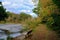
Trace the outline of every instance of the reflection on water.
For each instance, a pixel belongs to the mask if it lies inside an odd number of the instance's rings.
[[[14,38],[22,35],[20,34],[22,33],[13,33],[15,34],[11,34],[10,37]]]
[[[11,32],[18,32],[18,31],[22,30],[22,26],[19,24],[0,24],[0,29],[5,29],[10,31]]]
[[[21,33],[13,33],[15,34],[11,34],[9,35],[11,38],[15,38],[22,35],[21,34]],[[5,34],[1,34],[0,36],[0,40],[2,39],[7,40],[8,35],[7,35]]]
[[[20,34],[22,33],[17,32],[20,31],[22,29],[21,25],[17,24],[0,24],[0,28],[4,29],[8,29],[10,32],[14,32],[14,33],[9,35],[10,37],[14,38],[22,35]],[[4,31],[0,30],[0,39],[2,39],[6,40],[8,36],[8,35],[4,33]]]

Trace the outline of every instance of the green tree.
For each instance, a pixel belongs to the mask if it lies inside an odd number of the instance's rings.
[[[5,10],[2,4],[2,2],[0,2],[0,21],[5,20],[8,16],[7,12],[6,14],[6,8]]]
[[[21,12],[19,16],[20,16],[20,21],[25,21],[27,19],[31,18],[31,15],[27,14],[23,12]]]
[[[42,20],[40,21],[44,23],[47,24],[48,28],[50,28],[60,34],[60,20],[59,22],[60,18],[60,0],[39,0],[38,3],[37,7],[33,9],[33,12],[37,13],[40,19],[41,17]],[[59,34],[59,36],[60,36],[60,35]]]
[[[52,0],[58,7],[59,9],[60,7],[60,0]]]
[[[14,23],[18,22],[16,23],[19,23],[19,14],[17,14],[7,11],[9,12],[5,12],[10,16],[6,19],[7,22],[11,22],[12,23],[13,22]]]

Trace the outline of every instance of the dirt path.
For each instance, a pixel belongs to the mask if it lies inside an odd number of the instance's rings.
[[[41,24],[40,26],[39,24],[39,28],[38,26],[33,33],[34,34],[30,37],[24,40],[58,40],[56,35],[55,32],[51,31],[47,29],[46,25]],[[21,40],[22,40],[22,39],[24,36],[20,37],[17,39],[20,40],[21,37]]]
[[[31,40],[57,40],[57,36],[56,36],[55,32],[51,31],[48,30],[46,26],[46,25],[41,24],[40,26],[35,29],[35,32],[33,32],[33,35]]]

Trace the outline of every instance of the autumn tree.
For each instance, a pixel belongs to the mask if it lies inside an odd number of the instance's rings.
[[[21,12],[19,16],[20,16],[20,21],[23,21],[32,17],[32,16],[23,12]]]
[[[60,34],[60,20],[59,22],[60,18],[60,0],[39,0],[38,3],[37,7],[33,9],[33,12],[38,14],[39,18],[41,18],[41,23],[43,23],[47,25],[48,27],[49,28],[55,31],[59,34]]]
[[[15,23],[19,23],[19,14],[15,14],[15,13],[7,11],[6,13],[10,16],[5,20],[8,22],[10,22],[13,23],[11,22]]]

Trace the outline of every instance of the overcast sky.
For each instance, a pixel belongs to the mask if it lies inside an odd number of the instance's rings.
[[[32,11],[33,7],[34,9],[34,5],[32,1],[32,0],[0,0],[1,1],[2,1],[3,5],[7,10],[8,11],[12,12],[17,13],[23,12],[28,13],[34,16],[35,15]]]

